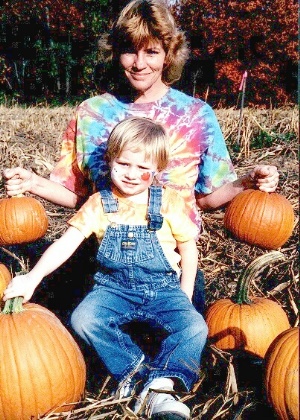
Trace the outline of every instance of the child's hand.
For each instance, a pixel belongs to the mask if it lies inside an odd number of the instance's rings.
[[[21,275],[14,277],[8,285],[5,291],[4,292],[3,300],[5,301],[11,298],[22,296],[24,297],[24,303],[25,303],[30,300],[34,292],[36,285],[36,281],[35,283],[28,273],[25,275]]]

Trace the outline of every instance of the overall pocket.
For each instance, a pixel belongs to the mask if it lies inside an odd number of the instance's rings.
[[[147,232],[144,226],[135,226],[133,227],[122,225],[117,227],[113,227],[109,226],[100,245],[98,253],[98,260],[103,264],[105,260],[105,265],[110,262],[117,263],[132,264],[154,259],[155,255],[151,238],[151,233]]]

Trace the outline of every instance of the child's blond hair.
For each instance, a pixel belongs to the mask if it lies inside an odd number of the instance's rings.
[[[119,156],[125,148],[129,148],[133,151],[145,151],[145,160],[156,163],[159,171],[165,169],[168,163],[169,149],[169,140],[163,127],[159,124],[147,118],[136,117],[132,117],[124,120],[115,126],[110,135],[107,144],[106,158],[108,162],[110,162]]]

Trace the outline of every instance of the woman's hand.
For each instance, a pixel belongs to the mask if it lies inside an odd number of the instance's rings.
[[[35,174],[30,171],[20,167],[14,167],[16,168],[6,169],[3,172],[3,176],[5,180],[5,184],[6,192],[8,196],[13,196],[27,192],[31,192],[32,189],[34,176]]]
[[[269,192],[273,192],[276,190],[279,180],[279,174],[276,166],[268,165],[258,165],[256,167],[243,177],[242,183],[245,189],[253,188],[257,188],[262,191]]]
[[[24,274],[26,275],[20,275],[13,278],[8,285],[5,291],[4,292],[3,300],[5,301],[12,298],[20,296],[24,296],[24,303],[25,303],[30,300],[33,294],[37,284],[36,280],[32,279],[29,274]]]
[[[247,189],[259,189],[266,192],[274,192],[277,187],[279,179],[279,174],[276,167],[271,165],[259,165],[245,175],[239,178],[235,181],[224,185],[210,194],[196,194],[196,200],[199,207],[203,210],[212,210],[228,204],[237,194]]]
[[[34,194],[51,202],[60,205],[74,209],[81,197],[79,198],[76,193],[55,182],[40,176],[35,173],[20,167],[3,170],[3,179],[4,177],[6,191],[8,196],[13,196],[27,192]]]

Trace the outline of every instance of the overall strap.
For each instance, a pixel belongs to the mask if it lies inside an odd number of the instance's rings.
[[[109,189],[101,189],[99,192],[102,201],[104,212],[105,213],[114,213],[118,211],[118,200],[114,198],[111,190]]]
[[[154,231],[159,230],[162,226],[163,222],[163,218],[161,214],[160,215],[160,210],[162,202],[162,187],[160,186],[156,186],[152,185],[149,189],[149,198],[148,213],[147,217],[148,221],[148,229],[152,231]]]

